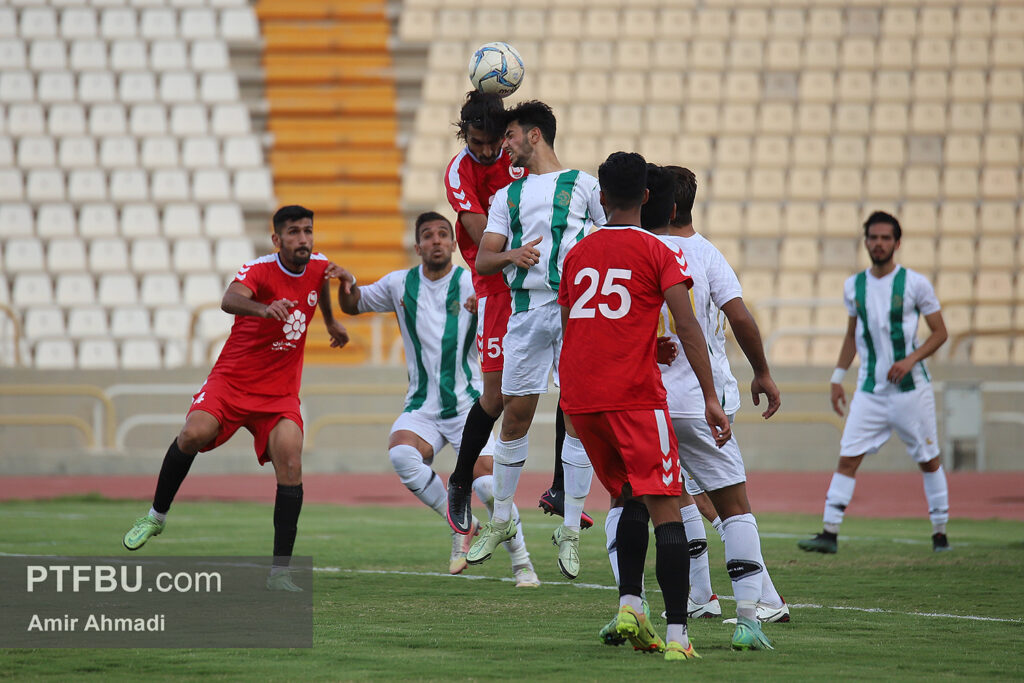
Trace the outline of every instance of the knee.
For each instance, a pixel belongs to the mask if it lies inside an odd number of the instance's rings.
[[[177,438],[177,443],[178,447],[183,453],[190,454],[196,454],[204,446],[216,436],[208,434],[204,430],[193,425],[186,424],[181,430]]]
[[[273,458],[278,483],[284,485],[297,485],[301,483],[302,476],[301,457],[297,453],[296,455],[287,455]]]
[[[480,396],[478,400],[482,409],[490,416],[494,418],[500,416],[503,410],[503,400],[500,392],[500,388],[496,387],[490,391],[485,387],[484,391]]]
[[[493,457],[480,456],[474,466],[473,473],[473,478],[476,479],[483,476],[491,475],[493,472]]]

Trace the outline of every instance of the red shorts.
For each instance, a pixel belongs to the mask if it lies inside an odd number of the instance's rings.
[[[199,450],[205,452],[220,446],[233,436],[238,429],[243,426],[254,435],[254,447],[259,463],[263,465],[270,460],[267,452],[270,433],[281,419],[289,419],[303,429],[303,423],[300,413],[300,402],[297,395],[283,396],[266,396],[250,394],[236,390],[221,379],[211,376],[195,395],[188,413],[202,411],[214,416],[221,426],[215,439]]]
[[[479,298],[478,303],[478,314],[477,345],[483,372],[501,372],[503,368],[503,340],[507,330],[507,326],[511,313],[511,292],[507,290]]]
[[[572,424],[584,446],[599,479],[611,495],[617,497],[621,495],[624,484],[629,483],[634,496],[647,495],[678,496],[682,491],[682,479],[676,439],[667,408],[659,409],[643,409],[577,414],[571,415]]]

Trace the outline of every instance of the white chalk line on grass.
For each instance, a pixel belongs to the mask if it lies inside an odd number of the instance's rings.
[[[1024,623],[1024,619],[997,618],[973,615],[959,615],[943,613],[907,612],[877,608],[823,605],[812,603],[795,604],[790,602],[790,609],[829,609],[893,615],[957,619],[975,621],[1009,623]],[[432,577],[451,579],[462,579],[474,581],[485,580],[507,582],[513,582],[514,579],[506,577],[493,577],[474,575],[453,575],[437,572],[423,572],[399,570],[345,569],[338,567],[314,567],[314,572],[383,575],[392,575]],[[583,589],[591,589],[613,591],[616,587],[599,584],[559,581],[545,581],[545,585],[568,586]],[[718,595],[719,599],[735,601],[734,596]],[[652,593],[661,592],[655,589]]]

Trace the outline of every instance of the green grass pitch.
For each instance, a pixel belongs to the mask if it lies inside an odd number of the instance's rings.
[[[613,616],[617,602],[604,548],[603,514],[581,540],[582,572],[574,586],[560,576],[549,536],[556,522],[533,509],[524,513],[525,535],[543,585],[540,589],[515,589],[505,551],[459,577],[446,576],[449,541],[445,523],[426,509],[305,505],[300,522],[296,553],[315,557],[314,648],[291,650],[0,650],[0,679],[152,680],[204,678],[214,680],[626,680],[658,681],[698,675],[710,680],[936,680],[940,679],[1019,680],[1024,676],[1024,523],[1004,521],[954,521],[948,530],[954,552],[932,554],[927,520],[847,520],[837,556],[810,555],[796,549],[795,541],[819,529],[818,517],[760,515],[764,553],[776,585],[792,606],[793,622],[764,626],[777,650],[741,653],[729,650],[731,627],[716,620],[691,620],[689,632],[702,661],[669,664],[660,657],[602,645],[596,631]],[[21,554],[112,555],[122,553],[120,537],[146,504],[84,497],[47,502],[0,502],[0,552]],[[154,555],[261,555],[270,551],[272,507],[255,503],[185,503],[174,505],[166,531],[139,552]],[[710,531],[713,588],[721,595],[731,595],[720,540]],[[654,588],[652,538],[647,583]],[[652,609],[663,610],[660,593],[652,592]],[[734,602],[722,599],[725,616],[734,615]]]

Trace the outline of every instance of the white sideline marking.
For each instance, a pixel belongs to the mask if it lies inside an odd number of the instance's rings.
[[[907,612],[877,608],[823,605],[811,603],[798,604],[790,603],[790,608],[807,609],[826,609],[855,611],[859,612],[937,618],[943,618],[1006,623],[1024,623],[1024,619],[999,618],[971,615],[959,615],[943,613]],[[474,575],[451,575],[446,573],[391,570],[357,569],[344,569],[337,567],[314,567],[313,572],[383,575],[397,575],[446,578],[451,579],[486,580],[512,582],[515,580],[507,577],[493,577]],[[563,581],[544,581],[543,585],[570,586],[584,589],[617,590],[615,586]],[[718,595],[719,599],[735,601],[734,596]],[[652,589],[653,594],[661,591]]]

